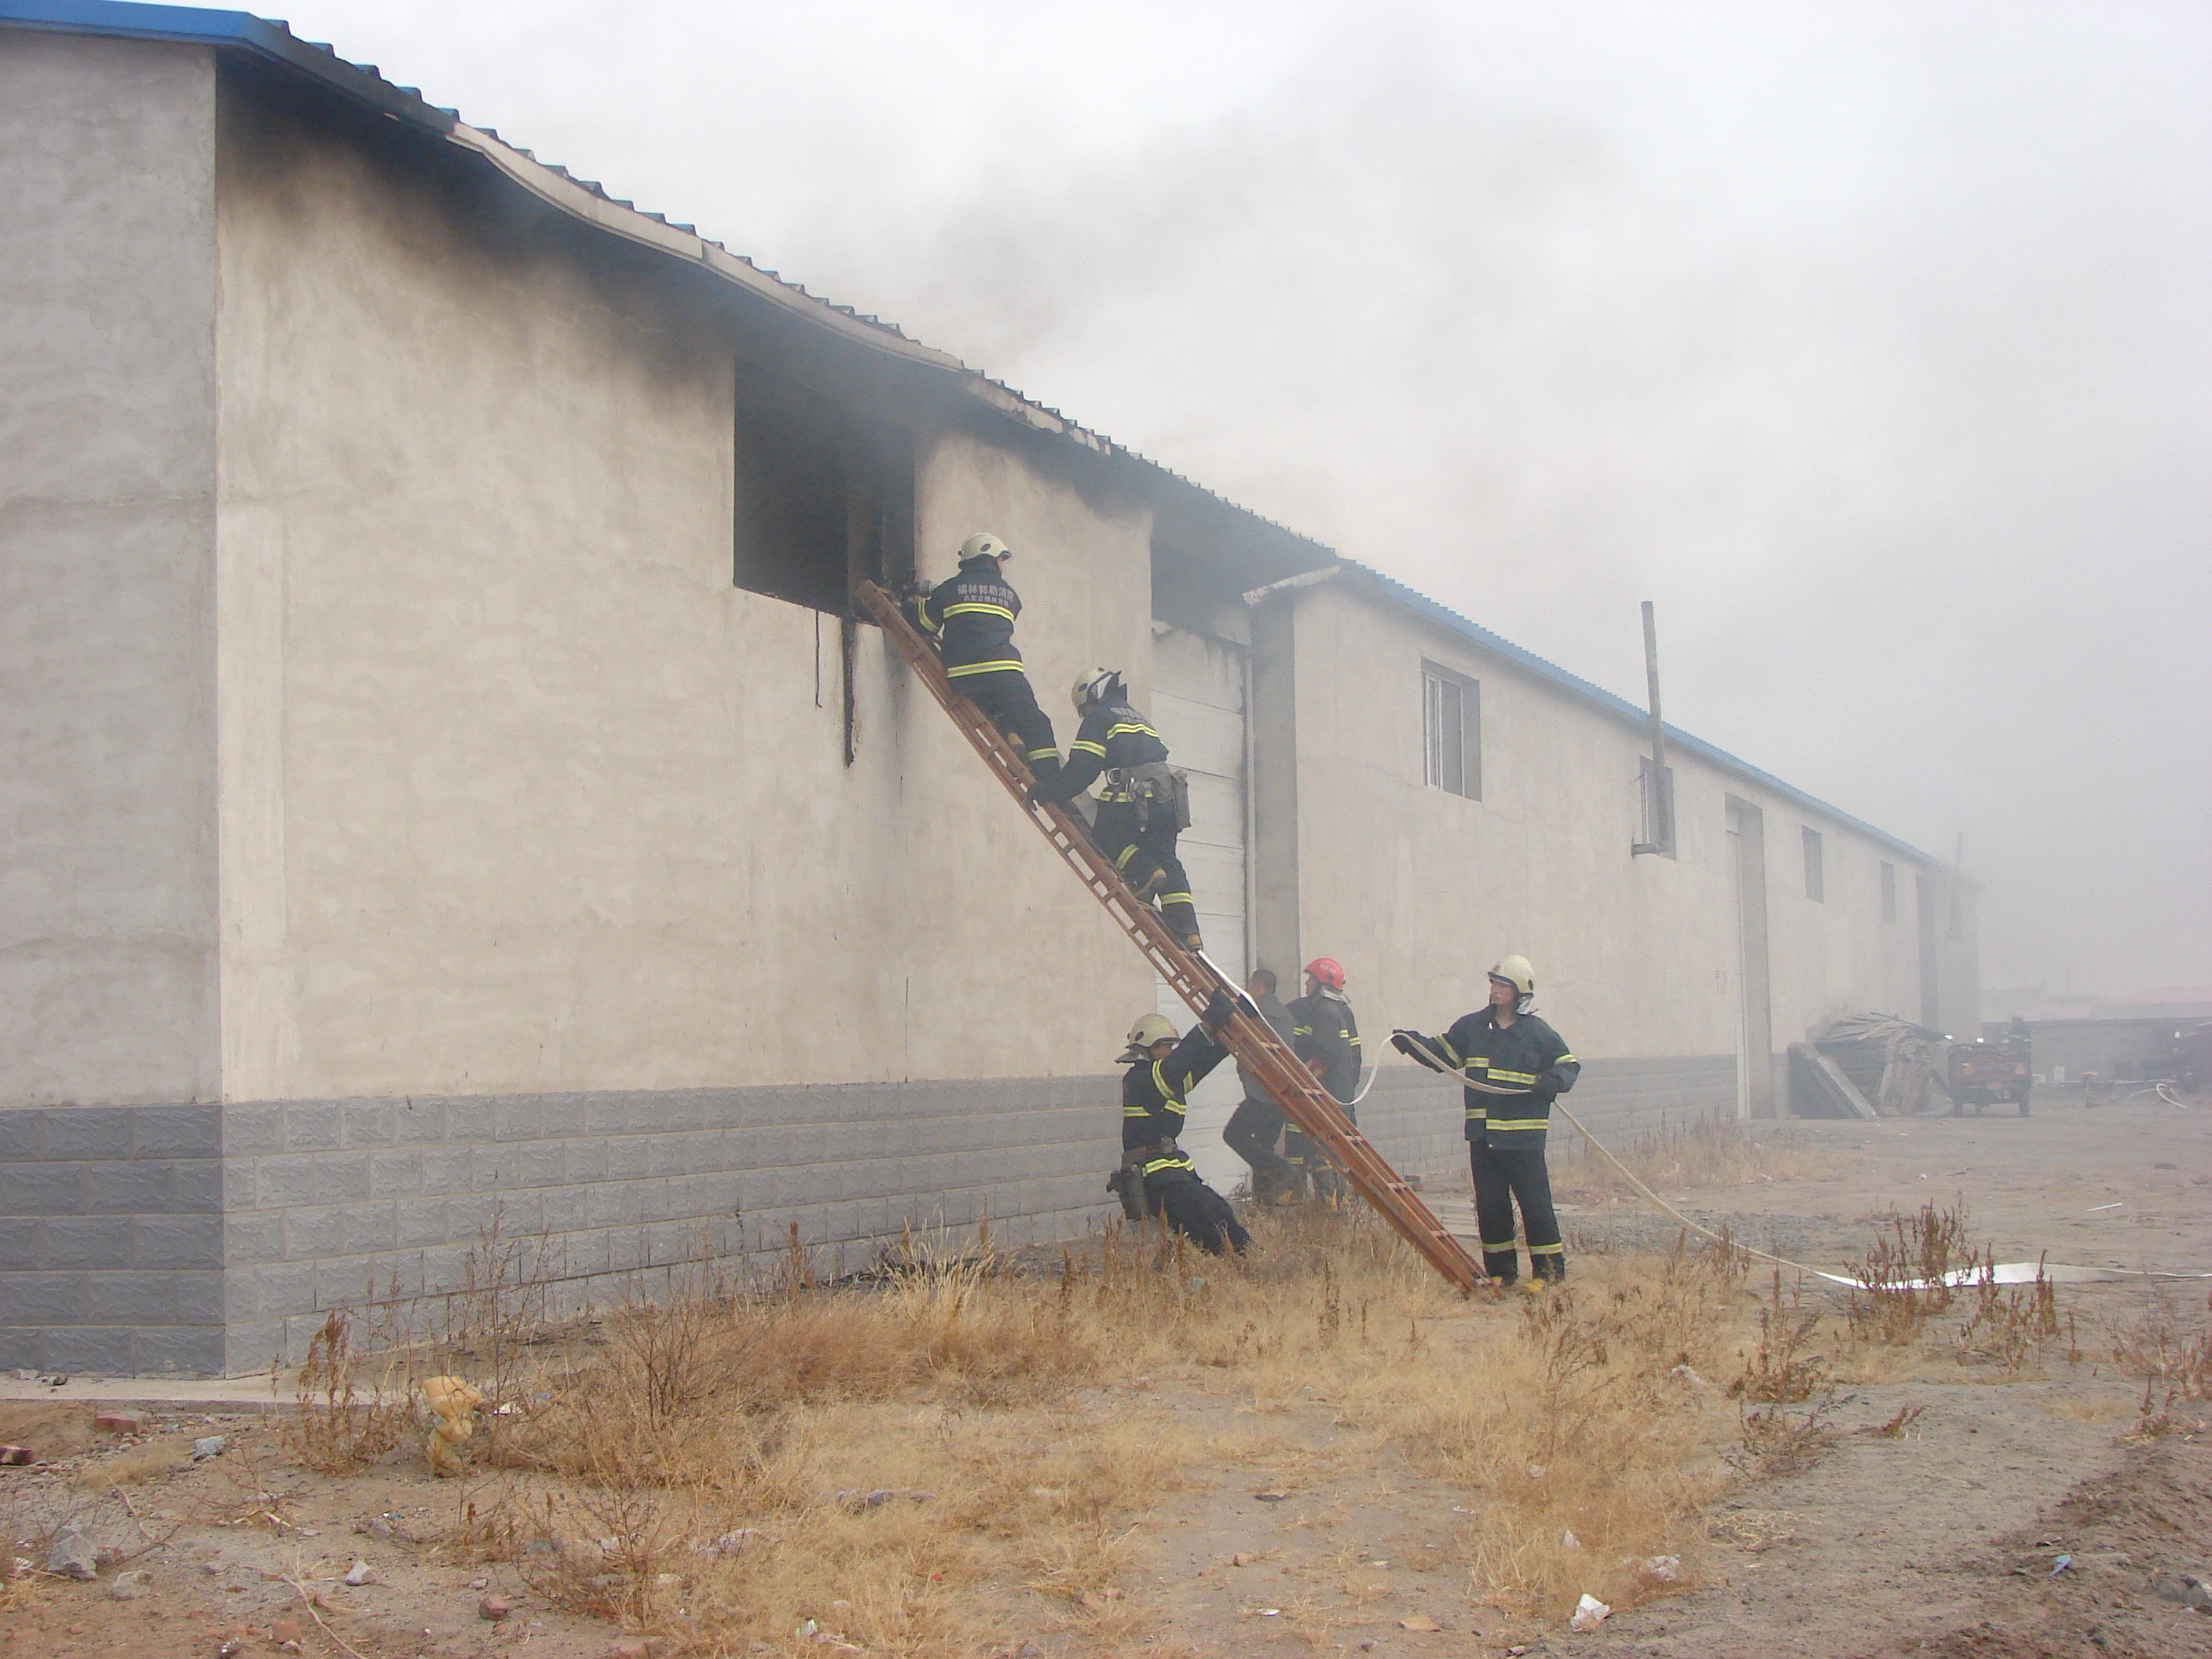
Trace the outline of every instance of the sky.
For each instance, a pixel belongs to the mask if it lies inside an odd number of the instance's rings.
[[[1983,981],[2118,996],[2212,979],[2212,7],[2155,3],[1239,3],[705,4],[674,0],[317,0],[289,9],[291,25],[514,142],[963,360],[1238,502],[1378,567],[1585,677],[1644,701],[1639,600],[1656,601],[1669,720],[1964,868],[1982,884]]]

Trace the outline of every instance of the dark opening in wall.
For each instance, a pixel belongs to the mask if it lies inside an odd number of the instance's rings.
[[[914,503],[911,449],[902,432],[854,414],[793,380],[740,362],[738,367],[735,405],[733,580],[740,587],[835,614],[848,614],[853,584],[860,579],[902,582],[913,571]]]

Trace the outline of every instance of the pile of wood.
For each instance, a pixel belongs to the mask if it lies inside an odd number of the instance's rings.
[[[1945,1083],[1949,1042],[1948,1036],[1886,1012],[1840,1015],[1816,1035],[1809,1047],[1814,1055],[1826,1058],[1872,1111],[1886,1117],[1951,1109],[1953,1103]]]

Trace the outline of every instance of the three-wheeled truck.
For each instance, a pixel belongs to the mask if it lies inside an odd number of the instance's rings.
[[[2031,1039],[2017,1021],[2013,1030],[1995,1040],[1985,1038],[1954,1044],[1948,1053],[1946,1083],[1954,1102],[1952,1115],[1962,1115],[1969,1104],[1978,1116],[1985,1106],[2003,1102],[2016,1102],[2020,1116],[2029,1115],[2033,1081]]]

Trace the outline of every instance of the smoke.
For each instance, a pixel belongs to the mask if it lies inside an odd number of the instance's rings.
[[[986,4],[738,11],[673,4],[447,9],[328,0],[294,14],[489,125],[931,342],[1244,503],[1384,568],[1565,665],[1640,701],[1639,598],[1658,600],[1669,714],[1684,726],[1946,858],[1960,832],[1984,900],[1984,980],[2106,988],[2212,982],[2212,585],[2205,460],[2212,432],[2212,15],[2189,6],[1132,5],[1107,10]]]

